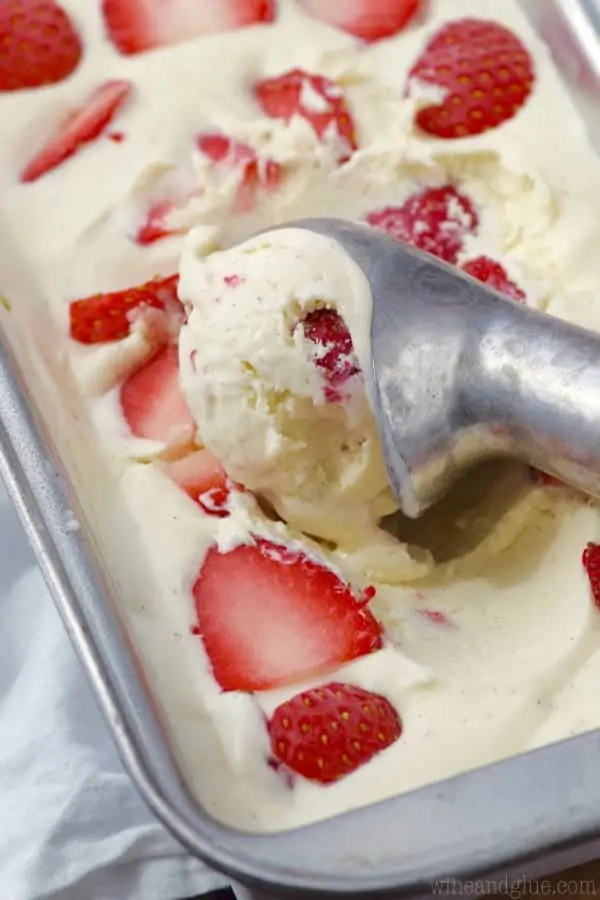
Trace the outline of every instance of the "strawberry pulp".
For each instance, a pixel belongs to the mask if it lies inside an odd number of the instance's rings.
[[[320,308],[309,313],[300,321],[305,339],[314,345],[315,350],[313,359],[316,366],[322,374],[326,382],[325,399],[329,402],[338,402],[344,399],[343,386],[352,376],[359,373],[360,369],[354,350],[350,332],[338,313],[333,309]]]
[[[381,627],[366,607],[370,595],[358,599],[335,572],[301,552],[258,537],[254,544],[243,544],[224,554],[215,547],[209,549],[193,589],[196,607],[198,633],[201,637],[216,680],[223,690],[260,691],[288,684],[332,669],[382,647]]]
[[[476,233],[479,223],[478,214],[470,198],[450,184],[437,187],[428,187],[410,196],[401,206],[388,207],[370,213],[365,217],[368,224],[385,232],[395,239],[411,244],[452,264],[456,263],[463,246],[465,235]]]
[[[255,97],[264,114],[272,118],[279,118],[288,122],[295,116],[299,116],[308,122],[317,136],[322,140],[329,136],[337,137],[342,145],[338,158],[339,163],[347,161],[357,146],[355,125],[340,87],[328,78],[296,68],[273,78],[266,79],[256,84],[254,88]]]

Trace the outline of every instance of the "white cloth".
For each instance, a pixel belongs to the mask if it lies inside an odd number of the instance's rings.
[[[138,795],[123,770],[84,673],[74,653],[31,554],[4,489],[0,484],[0,897],[15,900],[177,900],[225,886],[225,879],[189,856],[157,822]]]

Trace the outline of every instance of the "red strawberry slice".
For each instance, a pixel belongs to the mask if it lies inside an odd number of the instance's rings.
[[[402,723],[397,711],[386,698],[357,686],[336,682],[302,692],[276,708],[268,724],[272,752],[276,759],[290,770],[308,779],[324,784],[332,783],[353,772],[399,739],[402,732]]]
[[[335,310],[322,308],[312,311],[300,322],[306,339],[315,345],[314,363],[323,375],[327,383],[325,394],[326,399],[331,402],[338,402],[344,398],[339,389],[349,378],[361,371],[354,350],[351,335],[343,320]]]
[[[122,339],[130,333],[132,323],[136,315],[146,309],[151,308],[165,311],[174,319],[183,320],[183,308],[177,296],[178,275],[174,275],[166,278],[157,278],[139,286],[104,294],[99,294],[72,302],[70,306],[70,335],[72,339],[85,344],[103,343]]]
[[[421,0],[325,0],[300,0],[301,6],[309,15],[365,41],[371,42],[388,37],[402,30],[415,13]]]
[[[163,463],[161,467],[166,474],[193,500],[198,503],[205,512],[220,517],[225,517],[229,515],[227,507],[230,493],[230,483],[220,461],[209,451],[204,448],[175,461]]]
[[[252,162],[256,159],[256,154],[251,146],[219,132],[207,132],[197,136],[197,147],[210,159],[215,163],[226,162],[232,166],[243,165]]]
[[[372,226],[385,231],[393,238],[409,243],[450,263],[455,263],[463,247],[464,237],[477,232],[479,221],[477,213],[471,200],[450,184],[439,187],[429,187],[410,197],[401,207],[387,207],[368,214],[365,220]]]
[[[318,137],[322,138],[332,133],[340,138],[344,146],[338,162],[345,162],[357,147],[354,123],[341,90],[337,84],[324,76],[309,73],[301,69],[297,68],[276,77],[266,79],[256,84],[254,88],[255,96],[264,113],[271,118],[280,118],[288,122],[296,115],[301,116],[310,124]]]
[[[423,107],[416,113],[416,121],[421,130],[433,136],[448,139],[480,134],[509,120],[520,110],[532,92],[535,78],[532,59],[527,49],[513,32],[498,23],[481,19],[467,18],[448,23],[436,33],[410,71],[408,78],[443,88],[447,94],[440,103]]]
[[[57,132],[32,159],[22,172],[20,178],[22,182],[32,182],[56,167],[75,154],[83,145],[96,139],[112,121],[120,109],[131,96],[133,88],[131,82],[124,80],[114,80],[106,82],[96,89],[84,105],[72,113],[62,122]]]
[[[121,387],[120,400],[124,417],[133,435],[138,437],[162,442],[169,444],[188,442],[192,439],[195,428],[194,420],[189,410],[179,384],[179,368],[177,347],[170,345],[162,349],[140,368],[127,378]]]
[[[600,545],[589,541],[582,555],[582,563],[587,573],[594,602],[596,606],[600,609]]]
[[[513,281],[509,278],[503,266],[496,261],[486,256],[480,256],[463,264],[461,268],[465,273],[516,301],[521,302],[527,299],[524,291]]]
[[[201,635],[217,681],[223,690],[259,691],[290,683],[333,668],[382,647],[381,628],[365,605],[366,598],[357,599],[349,587],[334,572],[300,552],[258,538],[255,545],[242,545],[227,553],[222,553],[215,547],[208,552],[194,589],[197,617],[197,633]]]
[[[213,162],[217,165],[221,164],[232,169],[239,168],[241,172],[241,179],[236,200],[236,208],[240,211],[250,211],[255,205],[257,192],[261,189],[272,190],[276,189],[282,181],[283,169],[277,162],[269,158],[259,156],[251,146],[219,132],[208,132],[198,136],[197,141],[198,149]]]
[[[60,82],[67,78],[77,67],[82,55],[82,47],[80,39],[66,12],[53,0],[4,0],[0,5],[0,92],[35,88]]]
[[[145,219],[135,235],[134,240],[139,244],[145,246],[152,244],[159,240],[177,233],[176,229],[170,228],[167,221],[168,217],[175,208],[176,204],[171,200],[161,200],[153,204],[147,212]]]
[[[157,47],[175,44],[203,35],[235,29],[254,24],[274,21],[276,11],[276,0],[103,0],[102,7],[108,35],[119,51],[124,54],[137,54]]]

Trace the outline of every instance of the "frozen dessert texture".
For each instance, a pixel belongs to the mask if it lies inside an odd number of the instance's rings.
[[[493,462],[473,473],[418,522],[405,519],[391,496],[363,384],[368,359],[369,289],[353,262],[325,238],[276,225],[311,214],[357,219],[442,258],[516,300],[598,330],[600,162],[545,49],[514,0],[208,0],[198,3],[145,0],[12,0],[10,19],[0,19],[6,53],[0,58],[0,212],[8,231],[0,264],[1,323],[32,374],[45,364],[36,393],[51,420],[59,404],[71,427],[55,427],[55,436],[83,486],[81,497],[166,719],[186,778],[211,815],[244,830],[273,831],[320,819],[598,726],[600,531],[596,504],[516,463]]]
[[[230,477],[264,497],[284,520],[308,533],[339,543],[359,535],[397,507],[388,485],[387,473],[360,371],[369,365],[370,289],[361,271],[333,240],[299,229],[268,232],[223,252],[198,259],[192,230],[182,253],[179,296],[190,311],[179,340],[181,383],[203,440],[223,464]],[[362,346],[354,347],[351,334],[362,336]]]

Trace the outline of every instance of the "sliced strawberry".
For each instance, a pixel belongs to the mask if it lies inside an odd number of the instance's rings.
[[[460,267],[465,273],[516,301],[522,302],[526,299],[525,293],[515,282],[511,280],[501,264],[487,256],[481,256],[466,262]]]
[[[65,11],[53,0],[4,0],[0,5],[0,92],[35,88],[60,82],[67,78],[76,68],[82,56],[82,46],[79,36]]]
[[[414,15],[420,4],[420,0],[325,0],[300,0],[301,6],[307,14],[331,26],[343,30],[360,39],[370,42],[388,37],[400,31]]]
[[[114,118],[119,110],[130,97],[133,89],[131,82],[124,80],[107,81],[96,89],[83,106],[70,114],[62,123],[55,134],[34,157],[23,170],[20,177],[22,182],[32,182],[56,167],[75,154],[82,146],[98,137]]]
[[[600,609],[600,545],[589,541],[582,555],[582,563],[587,573],[594,602],[596,606]]]
[[[351,335],[343,320],[335,310],[322,308],[312,311],[301,321],[304,337],[315,346],[314,362],[323,375],[327,383],[326,399],[331,402],[337,402],[344,398],[339,390],[349,378],[361,371],[354,350]]]
[[[385,208],[368,214],[365,220],[372,226],[385,231],[393,238],[409,243],[450,263],[456,263],[463,246],[465,235],[476,233],[479,223],[478,215],[471,200],[452,185],[446,185],[439,187],[429,187],[408,198],[402,206]]]
[[[236,201],[236,207],[240,212],[249,211],[255,207],[257,192],[262,189],[272,191],[280,185],[283,175],[283,168],[275,161],[266,157],[259,156],[251,146],[218,132],[208,132],[197,136],[197,148],[214,163],[233,169],[240,169],[241,178]]]
[[[397,711],[386,698],[354,685],[332,682],[323,686],[304,691],[276,708],[268,724],[272,752],[276,759],[290,770],[308,779],[325,784],[332,783],[353,772],[399,739],[402,732],[402,723]]]
[[[356,599],[350,588],[334,572],[300,552],[258,538],[256,544],[239,546],[227,553],[220,553],[216,547],[209,550],[194,588],[197,616],[197,629],[212,665],[214,676],[223,690],[259,691],[290,683],[333,668],[382,647],[381,628],[365,605],[365,598]]]
[[[191,440],[195,428],[195,424],[180,387],[179,378],[178,349],[174,346],[170,345],[162,349],[140,368],[127,378],[121,387],[120,400],[124,417],[133,435],[139,437],[171,444]]]
[[[229,481],[220,461],[209,451],[204,448],[175,461],[163,463],[161,467],[166,474],[192,499],[199,504],[205,512],[221,517],[225,517],[229,515],[227,507],[230,494]]]
[[[124,54],[137,54],[157,47],[175,44],[203,35],[235,29],[254,24],[274,21],[276,11],[276,0],[103,0],[102,7],[108,35],[119,51]]]
[[[212,161],[216,163],[224,162],[233,167],[238,165],[243,166],[256,160],[256,153],[252,147],[220,132],[206,132],[197,136],[197,145],[200,151]]]
[[[340,163],[346,161],[357,147],[354,123],[339,85],[324,76],[309,73],[301,69],[297,68],[276,77],[266,79],[256,84],[254,88],[255,96],[264,113],[271,118],[280,118],[288,122],[296,115],[301,116],[310,124],[320,139],[332,134],[342,141],[343,147],[339,159]]]
[[[99,294],[72,302],[70,306],[70,335],[72,339],[85,344],[103,343],[122,339],[130,333],[132,322],[136,314],[148,308],[163,310],[175,318],[183,319],[183,308],[177,296],[178,275],[174,275],[166,278],[157,278],[139,286],[104,294]]]
[[[142,224],[135,235],[135,241],[144,246],[152,244],[159,240],[177,233],[174,229],[170,228],[167,222],[168,217],[175,207],[175,203],[170,200],[161,200],[153,204],[149,209]]]
[[[527,49],[513,32],[496,22],[471,18],[453,21],[442,27],[429,42],[409,73],[409,92],[411,79],[443,88],[446,94],[440,103],[422,107],[416,114],[417,125],[426,133],[442,138],[450,139],[479,134],[495,127],[512,118],[526,102],[532,91],[535,77],[532,59]]]

